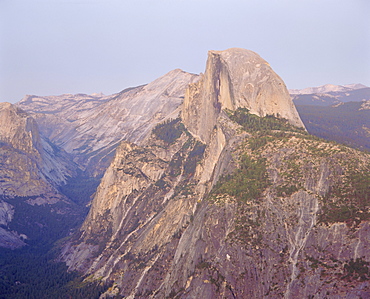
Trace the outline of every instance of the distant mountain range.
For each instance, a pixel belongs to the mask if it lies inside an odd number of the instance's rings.
[[[360,89],[367,88],[365,85],[356,83],[356,84],[339,85],[327,84],[321,86],[315,87],[310,87],[302,89],[291,89],[290,88],[289,93],[293,95],[300,94],[300,95],[305,94],[329,93],[344,92]]]
[[[333,140],[354,147],[370,151],[370,101],[364,102],[350,102],[335,106],[296,105],[298,111],[309,132],[314,135],[329,140]]]
[[[341,86],[328,84],[318,87],[313,87],[300,90],[290,90],[290,93],[302,120],[310,133],[323,138],[370,151],[370,88],[360,84],[352,84]]]
[[[300,90],[291,90],[289,91],[295,104],[298,105],[306,105],[325,106],[336,105],[341,103],[354,101],[358,102],[363,101],[370,100],[370,88],[364,85],[360,84],[353,84],[341,86],[339,85],[332,85],[328,84],[319,87],[315,87],[307,88]]]

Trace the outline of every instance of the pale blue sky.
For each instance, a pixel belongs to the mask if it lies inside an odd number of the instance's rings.
[[[204,71],[208,50],[221,50],[233,47],[242,47],[259,53],[283,79],[289,88],[301,88],[326,84],[338,84],[361,83],[370,87],[370,1],[366,0],[238,0],[89,0],[0,0],[0,101],[17,102],[26,94],[45,95],[55,95],[65,93],[89,93],[100,92],[112,94],[128,87],[148,83],[177,67],[194,74]]]

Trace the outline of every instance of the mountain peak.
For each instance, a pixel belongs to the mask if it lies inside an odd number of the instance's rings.
[[[209,51],[205,74],[201,76],[199,81],[189,86],[185,96],[184,105],[182,115],[185,123],[190,131],[202,141],[207,142],[215,124],[218,116],[222,109],[226,109],[235,110],[240,107],[247,108],[250,112],[259,116],[274,115],[282,118],[286,118],[292,124],[300,127],[304,127],[302,122],[289,95],[288,91],[282,79],[275,73],[267,62],[256,53],[252,51],[238,48],[232,48],[222,51]]]
[[[224,50],[211,50],[207,52],[210,54],[214,54],[221,55],[224,57],[231,57],[234,59],[242,59],[249,58],[247,59],[256,58],[262,59],[256,52],[246,49],[234,47],[235,48],[231,48]]]

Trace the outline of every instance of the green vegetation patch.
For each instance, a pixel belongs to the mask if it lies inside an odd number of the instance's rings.
[[[56,298],[98,298],[109,286],[99,282],[83,282],[83,278],[76,272],[67,272],[67,266],[63,263],[53,261],[57,257],[53,254],[49,254],[50,246],[44,247],[27,247],[16,250],[12,250],[0,248],[0,299],[9,299],[38,298],[43,299]]]
[[[80,206],[84,206],[90,201],[92,196],[96,190],[100,182],[100,178],[93,177],[89,177],[80,172],[77,177],[73,177],[68,179],[65,185],[59,187],[60,192],[67,196],[67,197]]]
[[[346,222],[350,227],[354,224],[358,225],[361,221],[370,220],[370,172],[365,170],[362,172],[358,171],[350,171],[346,177],[345,184],[334,186],[330,192],[326,196],[323,201],[322,213],[319,218],[319,221],[325,223]]]
[[[184,125],[180,122],[180,118],[176,118],[178,119],[169,120],[165,121],[162,123],[156,125],[152,132],[155,136],[163,141],[168,144],[171,144],[175,142],[181,135],[185,130],[185,129]]]
[[[231,120],[237,123],[242,126],[247,132],[267,131],[275,130],[286,131],[298,132],[302,133],[306,131],[302,128],[295,127],[289,124],[288,120],[271,115],[268,115],[264,117],[260,117],[256,115],[249,113],[249,110],[245,108],[238,108],[236,111],[226,110],[226,112]]]
[[[264,146],[268,143],[276,139],[274,136],[256,136],[256,137],[248,139],[248,147],[253,151],[257,150]]]
[[[295,105],[307,129],[310,133],[328,140],[333,140],[346,145],[365,150],[370,151],[370,140],[368,130],[370,127],[370,110],[362,109],[361,111],[361,102],[350,102],[337,106],[331,106],[323,107],[311,105]]]
[[[262,246],[263,238],[263,227],[264,217],[260,211],[261,210],[257,210],[258,218],[255,214],[256,210],[249,209],[244,203],[239,203],[237,216],[235,220],[235,231],[232,231],[228,236],[230,242],[237,242],[242,245],[246,246],[250,245],[254,247],[258,246]]]
[[[5,198],[3,199],[15,207],[15,211],[13,219],[9,225],[9,229],[22,233],[28,236],[29,240],[26,240],[27,243],[32,245],[36,244],[41,247],[53,243],[58,239],[67,235],[70,230],[80,225],[86,212],[76,205],[70,207],[62,202],[59,202],[53,205],[30,205],[25,201],[29,199],[35,199],[36,196],[32,197],[25,197]]]
[[[206,145],[199,141],[197,141],[194,146],[192,150],[190,151],[188,156],[184,165],[184,173],[185,175],[194,174],[196,169],[197,164],[200,162],[203,156],[206,146]]]
[[[212,192],[213,196],[223,195],[227,194],[241,201],[246,202],[249,200],[257,199],[261,197],[262,193],[269,185],[268,175],[267,173],[265,159],[254,160],[246,154],[242,154],[239,164],[239,167],[233,174],[222,177],[215,186]]]
[[[51,205],[31,205],[26,202],[29,199],[35,199],[35,197],[17,197],[13,198],[1,198],[16,207],[14,217],[8,228],[9,230],[13,230],[27,235],[29,239],[24,241],[28,244],[22,248],[14,250],[0,248],[0,299],[18,298],[98,298],[107,288],[107,286],[96,282],[82,284],[82,279],[77,272],[67,272],[67,266],[63,263],[59,263],[55,262],[57,250],[53,247],[55,241],[69,234],[70,231],[81,225],[86,211],[74,204],[68,205],[61,202]]]
[[[362,280],[360,281],[370,280],[370,271],[369,267],[370,263],[365,261],[361,258],[356,258],[356,260],[352,259],[349,260],[344,266],[344,274],[345,274],[342,278],[342,279],[353,280]]]

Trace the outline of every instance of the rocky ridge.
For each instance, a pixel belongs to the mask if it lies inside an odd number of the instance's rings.
[[[60,221],[66,221],[65,230],[81,216],[88,198],[84,195],[94,183],[87,177],[91,175],[99,177],[104,172],[121,140],[126,139],[139,143],[148,135],[155,124],[168,118],[177,117],[179,112],[178,107],[183,100],[184,90],[187,84],[196,80],[198,76],[187,73],[177,69],[147,85],[127,89],[115,95],[107,96],[100,94],[88,95],[80,94],[43,97],[37,96],[27,96],[17,105],[2,103],[0,109],[0,143],[1,147],[0,192],[1,214],[5,215],[2,222],[0,246],[14,248],[25,245],[22,238],[29,234],[35,239],[45,234],[45,230],[55,229],[54,225]],[[51,234],[57,234],[60,228],[56,228]],[[36,215],[27,215],[26,211],[34,213]],[[38,206],[41,208],[32,208],[27,205]],[[83,186],[85,181],[89,186]],[[66,196],[72,196],[68,200]]]
[[[187,89],[182,111],[183,122],[177,119],[159,124],[139,145],[123,141],[106,172],[96,194],[89,214],[78,234],[74,235],[64,246],[61,257],[71,270],[78,270],[93,279],[115,282],[101,298],[117,296],[127,298],[295,298],[303,296],[311,298],[356,298],[369,296],[369,272],[368,237],[370,213],[367,197],[370,193],[369,158],[368,154],[321,140],[307,134],[288,96],[284,85],[271,73],[271,69],[252,52],[236,49],[223,52],[210,52],[205,74]],[[256,92],[247,90],[249,79]],[[267,95],[272,92],[276,93],[272,100]],[[288,120],[280,119],[283,114]]]
[[[146,85],[127,89],[117,94],[105,97],[100,95],[91,96],[85,95],[64,95],[56,97],[42,97],[28,96],[18,103],[19,107],[32,114],[38,122],[42,134],[49,138],[52,142],[61,147],[67,152],[73,155],[76,163],[84,170],[86,169],[94,175],[102,175],[113,157],[115,149],[122,140],[139,143],[146,137],[157,123],[170,118],[176,118],[179,112],[178,107],[182,102],[185,89],[188,84],[197,80],[198,76],[176,69]]]

